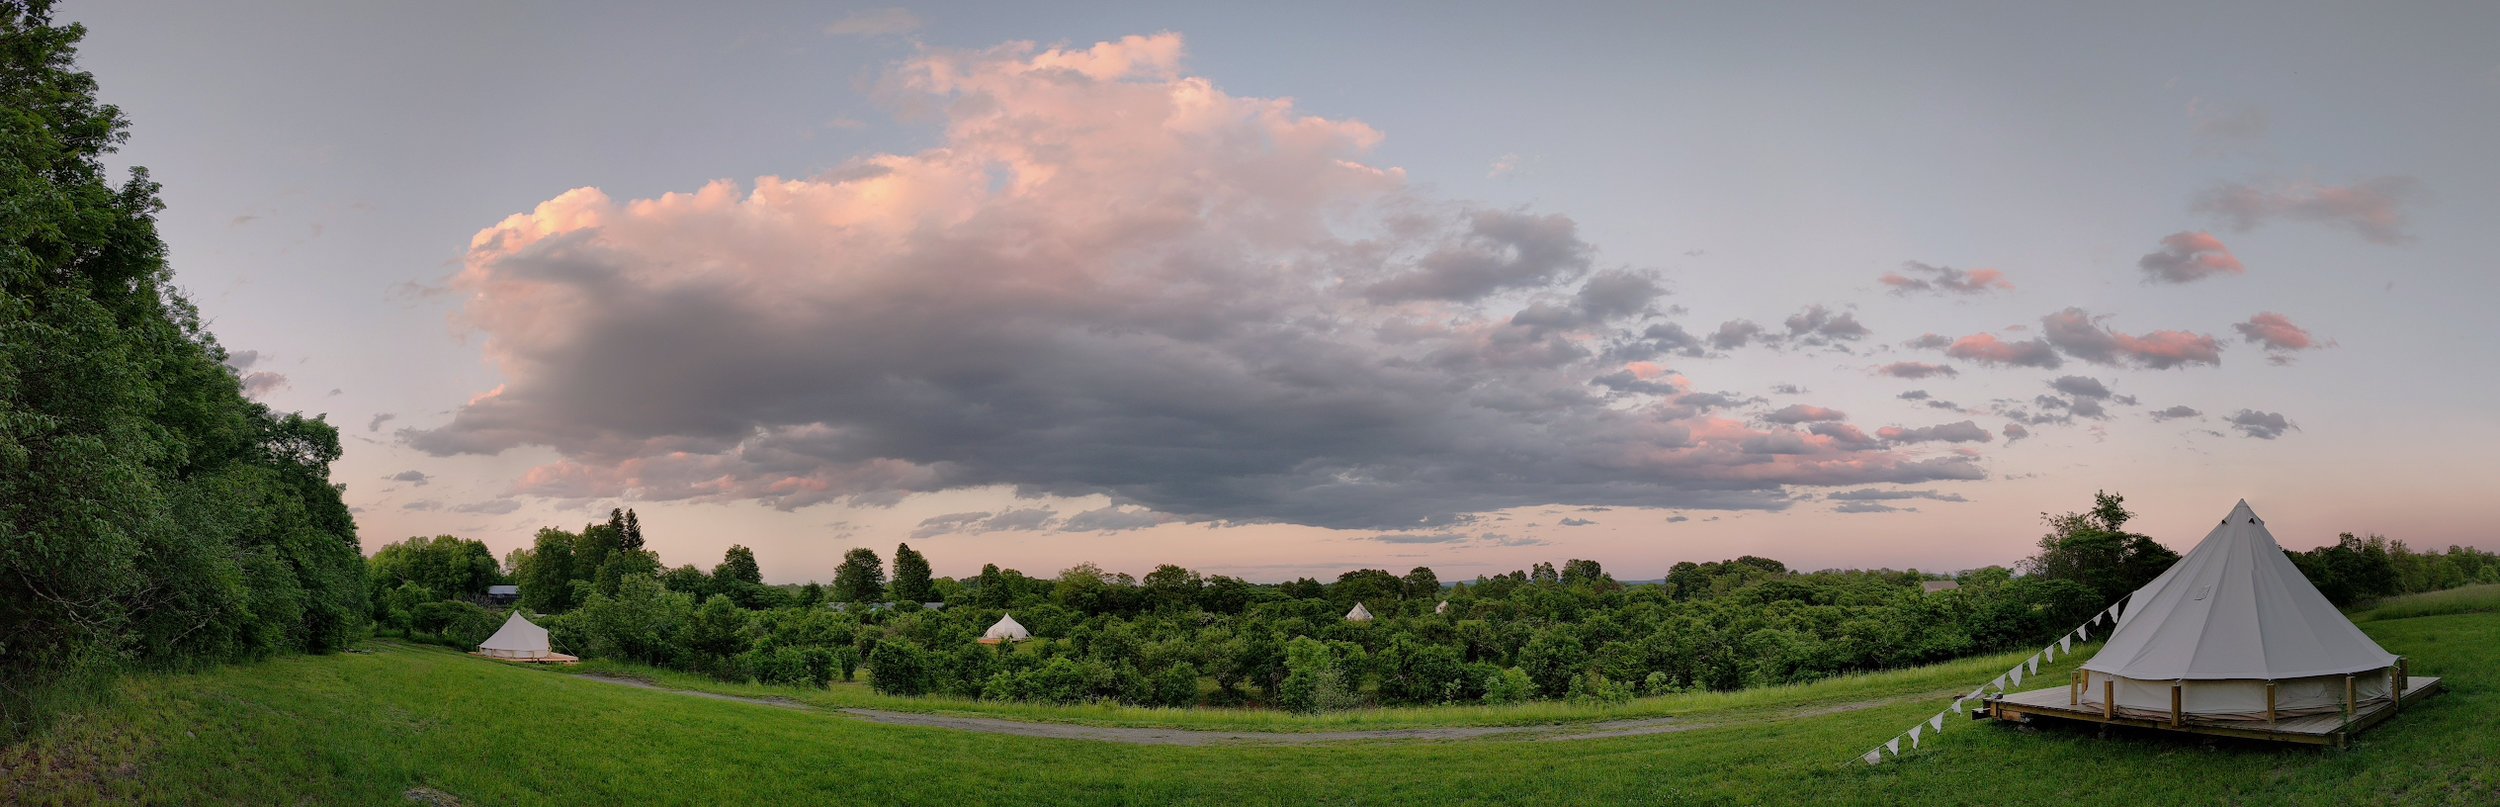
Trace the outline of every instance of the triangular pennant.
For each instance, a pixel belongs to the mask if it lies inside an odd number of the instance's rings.
[[[2014,686],[2020,686],[2022,680],[2024,676],[2023,666],[2019,665],[2010,671],[2008,677]]]
[[[1963,700],[1958,699],[1951,704],[1951,711],[1956,714],[1963,714]]]
[[[1912,748],[1915,749],[1919,747],[1921,735],[1925,729],[1925,724],[1921,723],[1912,727],[1907,734],[1910,739]]]
[[[1943,727],[1945,720],[1945,713],[1940,712],[1928,720],[1932,730],[1940,733]]]
[[[2001,675],[1989,685],[2001,692],[2005,691],[2007,687],[2006,680],[2006,676]]]
[[[1866,753],[1862,758],[1866,764],[1871,766],[1880,764],[1882,757],[1882,751],[1879,749],[1874,749]]]
[[[2046,662],[2054,662],[2057,653],[2057,649],[2056,645],[2051,645],[2044,648],[2041,654],[2039,654],[2041,659]]]
[[[2086,623],[2086,625],[2078,628],[2075,635],[2082,641],[2089,641],[2089,631],[2090,623]]]
[[[2071,652],[2071,645],[2074,639],[2071,635],[2060,639],[2058,645],[2061,652]]]
[[[2036,654],[2025,662],[2028,673],[2036,675],[2041,661],[2041,654]]]
[[[1900,741],[1900,737],[1896,736],[1885,744],[1885,749],[1891,753],[1895,757],[1899,756],[1898,749]]]

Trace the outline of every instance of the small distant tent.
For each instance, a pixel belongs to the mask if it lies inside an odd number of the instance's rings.
[[[507,606],[517,602],[519,594],[519,589],[517,585],[490,585],[485,593],[488,605]]]
[[[1362,603],[1358,602],[1346,615],[1344,619],[1350,622],[1372,622],[1373,616]]]
[[[497,659],[549,663],[569,663],[579,660],[573,656],[551,652],[548,631],[526,619],[517,609],[495,633],[479,645],[475,654]]]
[[[2270,712],[2285,716],[2344,711],[2348,685],[2357,705],[2389,699],[2399,658],[2381,648],[2332,605],[2288,559],[2244,499],[2204,540],[2172,567],[2130,596],[2119,622],[2103,648],[2085,665],[2081,703],[2097,710],[2113,699],[2116,712],[2139,717],[2170,717],[2175,684],[2181,716],[2212,720],[2267,720]]]
[[[1922,592],[1929,594],[1958,589],[1959,585],[1957,581],[1943,580],[1928,580],[1921,582]]]
[[[1444,600],[1435,605],[1434,612],[1437,614],[1445,615],[1449,612],[1451,607],[1448,601]]]
[[[1032,638],[1026,628],[1012,618],[1012,614],[1003,614],[1001,619],[990,627],[979,641],[984,644],[996,644],[1026,640]]]

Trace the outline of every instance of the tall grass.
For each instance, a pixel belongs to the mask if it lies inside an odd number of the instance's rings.
[[[2437,591],[2397,596],[2377,601],[2351,616],[2357,622],[2456,614],[2500,611],[2500,584],[2482,584]]]

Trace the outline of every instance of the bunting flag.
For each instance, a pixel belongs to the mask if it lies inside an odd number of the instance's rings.
[[[2002,696],[2010,692],[2012,687],[2019,687],[2026,676],[2037,676],[2042,661],[2054,662],[2060,654],[2072,655],[2074,642],[2090,640],[2090,627],[2104,620],[2115,623],[2119,617],[2120,607],[2114,604],[2073,631],[1993,680],[1952,701],[1947,711],[1941,711],[1860,757],[1867,765],[1878,765],[1887,751],[1895,758],[1900,756],[1900,742],[1907,737],[1913,750],[1922,747],[1924,734],[1942,733],[1947,714],[1965,714],[1965,702],[1973,702],[1970,714],[1977,714],[1982,709],[1992,687]]]

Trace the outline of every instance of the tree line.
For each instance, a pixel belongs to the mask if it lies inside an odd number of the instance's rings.
[[[1571,560],[1445,585],[1431,568],[1350,570],[1328,582],[1307,578],[1268,585],[1164,564],[1140,578],[1084,563],[1043,578],[992,565],[965,579],[931,577],[927,558],[905,543],[887,565],[871,548],[849,550],[831,585],[764,586],[752,552],[733,546],[710,572],[621,555],[629,512],[575,532],[542,529],[534,546],[507,556],[524,581],[523,603],[563,604],[541,620],[562,651],[741,680],[817,686],[864,677],[879,692],[1048,703],[1108,701],[1145,705],[1260,705],[1306,712],[1355,706],[1565,699],[1623,700],[1636,695],[1787,683],[2034,646],[2059,635],[2158,575],[2179,557],[2144,535],[2128,532],[2122,497],[2100,493],[2089,510],[2048,516],[2038,553],[2013,569],[1991,567],[1953,575],[1958,588],[1928,593],[1921,584],[1948,578],[1909,570],[1798,571],[1767,557],[1675,564],[1658,584],[1620,584],[1595,560]],[[413,540],[376,554],[377,622],[392,626],[383,559],[421,551],[443,559],[394,567],[443,569],[482,591],[483,544],[441,538]],[[2366,557],[2460,572],[2396,578],[2443,586],[2500,576],[2491,552],[2414,553],[2395,541]],[[464,624],[470,644],[493,630],[496,616],[467,604],[441,606],[435,625]],[[1036,637],[1020,644],[982,644],[982,631],[1009,612]],[[1356,602],[1376,616],[1367,623],[1344,619]],[[549,557],[570,558],[555,577]]]
[[[279,413],[246,398],[229,355],[203,326],[198,311],[175,289],[155,223],[160,189],[140,167],[115,184],[101,161],[129,136],[122,112],[96,99],[96,82],[73,63],[83,27],[53,24],[48,1],[0,0],[0,243],[0,742],[24,735],[67,703],[94,696],[113,675],[125,669],[171,669],[292,652],[332,650],[364,632],[368,593],[354,523],[328,468],[341,455],[337,430],[321,418]]]

